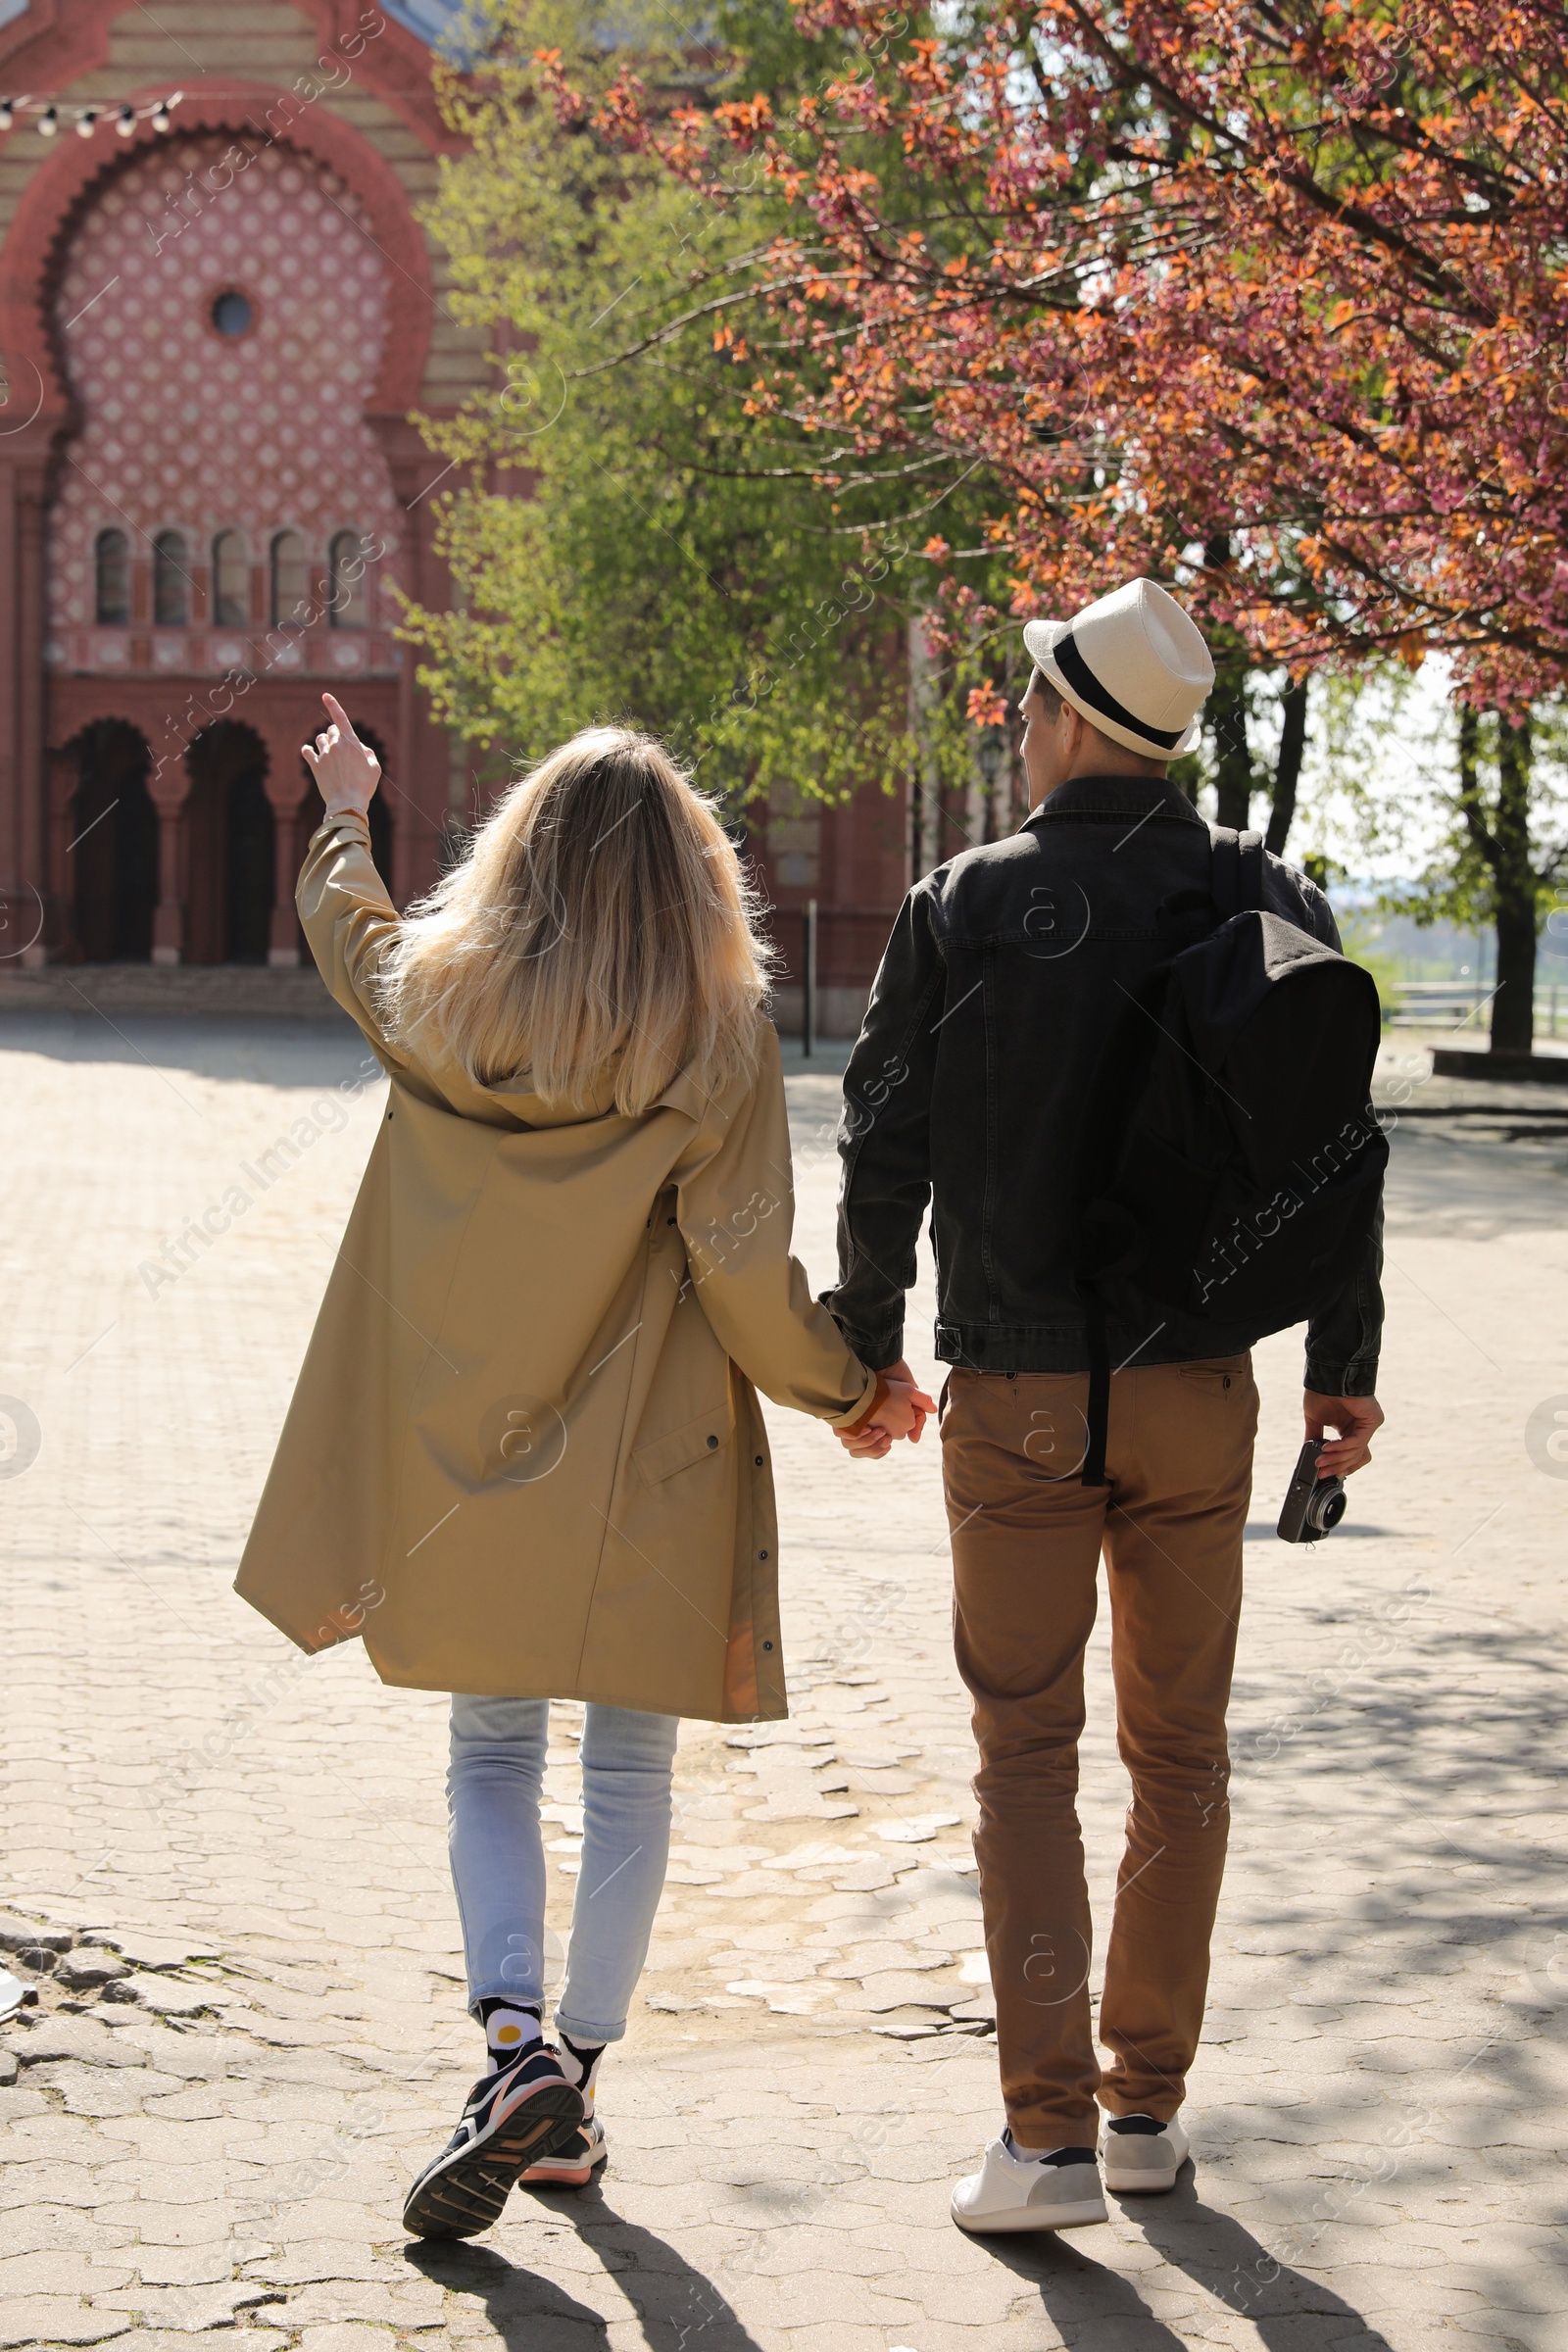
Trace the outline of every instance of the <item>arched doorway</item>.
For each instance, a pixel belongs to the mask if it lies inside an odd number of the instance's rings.
[[[140,732],[125,721],[105,718],[85,728],[77,741],[78,785],[72,802],[72,837],[67,847],[74,863],[74,925],[85,961],[149,961],[159,894],[159,825],[146,783],[151,765],[149,747]]]
[[[185,959],[194,964],[268,963],[274,878],[274,816],[264,786],[269,762],[263,740],[247,725],[224,719],[205,729],[192,743],[186,756],[193,786],[186,804],[187,911]]]

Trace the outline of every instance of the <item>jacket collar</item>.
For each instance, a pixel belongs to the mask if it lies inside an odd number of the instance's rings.
[[[1094,774],[1068,780],[1052,793],[1024,821],[1031,825],[1049,818],[1085,816],[1141,817],[1156,812],[1183,821],[1200,824],[1204,821],[1190,800],[1167,778]]]

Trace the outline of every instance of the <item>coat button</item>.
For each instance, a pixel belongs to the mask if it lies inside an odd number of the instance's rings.
[[[775,1644],[770,1641],[764,1641],[762,1646],[765,1651],[771,1651]]]
[[[764,1457],[760,1454],[754,1457],[755,1465],[760,1467],[764,1465]]]
[[[759,1556],[760,1560],[764,1561],[768,1558],[768,1551],[764,1548],[760,1551]]]
[[[710,1448],[717,1448],[719,1442],[718,1436],[710,1434],[707,1440],[707,1444]]]
[[[1231,1378],[1229,1375],[1223,1377],[1223,1386],[1224,1390],[1228,1391],[1232,1385]]]

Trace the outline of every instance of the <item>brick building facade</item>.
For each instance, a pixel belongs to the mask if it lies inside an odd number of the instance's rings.
[[[409,418],[452,410],[484,378],[484,335],[456,323],[443,302],[443,270],[416,217],[450,139],[432,101],[429,42],[451,11],[444,0],[162,0],[156,12],[122,0],[0,0],[0,89],[43,93],[60,111],[54,136],[41,136],[36,104],[0,130],[0,969],[85,963],[292,966],[302,956],[291,886],[318,803],[298,751],[330,685],[380,751],[388,780],[375,826],[376,854],[400,904],[435,878],[450,818],[466,802],[468,763],[424,709],[410,650],[395,641],[391,582],[437,606],[446,590],[432,544],[432,491],[445,470]],[[751,838],[776,905],[779,940],[798,982],[803,905],[817,900],[823,1028],[852,1030],[911,866],[913,834],[904,797],[865,792],[842,811],[759,810]],[[786,983],[780,1014],[798,1022],[799,988]]]

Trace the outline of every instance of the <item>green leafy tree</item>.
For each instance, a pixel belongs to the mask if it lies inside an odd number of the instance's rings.
[[[1490,1040],[1494,1053],[1528,1053],[1532,1045],[1536,970],[1541,931],[1562,904],[1568,877],[1568,711],[1561,703],[1539,703],[1519,720],[1452,704],[1428,741],[1421,741],[1410,706],[1412,677],[1388,670],[1325,681],[1320,704],[1329,771],[1350,803],[1364,850],[1398,854],[1423,835],[1422,868],[1413,884],[1382,893],[1382,906],[1427,924],[1446,920],[1467,931],[1494,928],[1497,948],[1496,983],[1490,1004]],[[1374,795],[1365,778],[1381,748],[1396,740],[1417,753],[1417,782],[1405,790]],[[1433,839],[1434,801],[1440,821]]]
[[[1563,791],[1564,723],[1560,710],[1548,709],[1512,723],[1500,714],[1459,708],[1452,818],[1443,858],[1404,907],[1421,919],[1448,918],[1468,928],[1494,925],[1496,937],[1495,987],[1491,1005],[1491,1044],[1493,1052],[1529,1053],[1533,1043],[1535,980],[1540,933],[1558,903],[1568,864],[1568,809]]]
[[[616,83],[634,59],[643,87],[667,114],[695,92],[714,102],[739,69],[798,83],[806,54],[783,10],[762,9],[746,43],[710,49],[670,35],[668,15],[541,0],[496,0],[468,24],[463,70],[437,68],[441,106],[466,148],[447,160],[426,220],[452,262],[454,315],[488,337],[496,379],[456,416],[423,420],[428,439],[457,466],[462,486],[440,500],[437,540],[455,582],[452,611],[409,607],[405,624],[439,717],[490,755],[493,774],[589,723],[622,717],[662,732],[733,806],[780,789],[832,801],[870,781],[891,785],[912,767],[903,628],[929,589],[919,486],[854,479],[838,446],[763,413],[751,398],[747,317],[752,263],[779,226],[783,202],[757,168],[739,157],[712,189],[697,192],[616,135]],[[546,93],[550,69],[583,98],[564,113]]]

